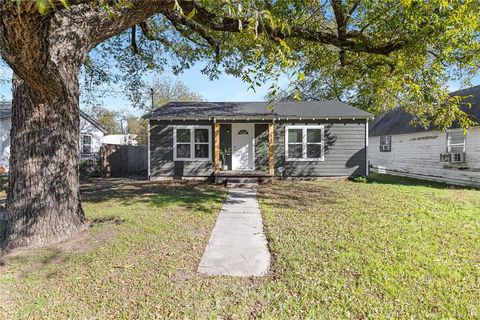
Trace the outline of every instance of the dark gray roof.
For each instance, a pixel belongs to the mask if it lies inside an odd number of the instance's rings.
[[[397,108],[379,116],[370,126],[369,133],[370,136],[379,136],[400,134],[422,132],[434,130],[436,128],[425,128],[421,126],[413,126],[411,122],[413,118],[411,114],[404,112],[401,108]],[[473,121],[480,123],[480,85],[469,88],[460,90],[450,93],[451,96],[462,96],[467,98],[463,99],[461,110],[465,111]],[[459,127],[458,123],[454,123],[453,128]],[[467,103],[471,103],[471,108],[468,107]]]
[[[362,110],[350,106],[344,103],[336,101],[307,101],[305,102],[278,102],[273,104],[271,109],[269,102],[171,102],[162,107],[156,109],[144,117],[152,119],[209,119],[214,117],[219,118],[245,118],[245,117],[270,119],[291,117],[292,118],[337,118],[341,117],[350,118],[369,118],[374,116]]]
[[[11,102],[0,102],[0,119],[4,119],[11,118],[11,109],[12,105]],[[84,112],[80,110],[80,116],[89,122],[96,127],[105,134],[107,131],[94,119]]]

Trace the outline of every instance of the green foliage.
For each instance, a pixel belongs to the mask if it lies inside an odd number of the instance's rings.
[[[349,180],[353,182],[362,183],[368,183],[368,179],[366,177],[362,176],[356,176],[354,177],[350,177]]]
[[[399,106],[416,116],[416,120],[424,126],[433,125],[442,128],[449,127],[455,119],[465,128],[474,124],[460,108],[461,101],[448,97],[447,90],[449,81],[460,81],[466,86],[478,72],[480,65],[480,12],[477,1],[440,0],[426,1],[371,0],[317,1],[293,0],[268,1],[250,0],[242,1],[206,0],[190,1],[174,0],[168,16],[160,12],[145,23],[146,27],[126,31],[96,47],[84,67],[85,82],[84,89],[92,90],[92,84],[113,82],[122,86],[135,104],[145,105],[148,96],[143,77],[147,72],[160,74],[168,65],[176,74],[189,68],[197,61],[205,61],[204,73],[215,79],[221,71],[240,77],[254,89],[265,82],[273,80],[268,97],[273,102],[281,91],[277,83],[281,76],[287,74],[293,83],[288,93],[293,99],[326,98],[341,99],[373,113],[378,114]],[[133,4],[126,0],[112,2],[103,0],[95,3],[115,17]],[[132,50],[132,31],[136,37],[136,50]],[[39,8],[45,8],[46,0],[38,2]]]
[[[116,134],[121,133],[120,120],[121,116],[120,112],[111,110],[103,106],[99,105],[96,105],[85,111],[90,115],[107,131],[107,134]]]
[[[154,92],[153,103],[153,109],[163,106],[169,102],[199,102],[204,100],[201,94],[196,92],[192,91],[187,85],[180,81],[172,81],[169,79],[164,79],[156,81],[153,87]],[[151,109],[149,105],[147,109]]]
[[[127,133],[131,134],[136,135],[136,139],[138,143],[138,144],[145,145],[148,143],[148,121],[145,119],[140,118],[133,116],[128,116],[126,117],[127,127]]]
[[[88,161],[84,160],[80,160],[79,163],[79,171],[82,173],[86,172],[86,171],[89,166],[89,165]]]
[[[219,153],[221,157],[223,163],[226,164],[226,157],[231,154],[231,149],[223,146],[221,146],[219,150]]]

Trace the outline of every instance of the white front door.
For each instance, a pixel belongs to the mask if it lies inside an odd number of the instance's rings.
[[[254,124],[232,124],[232,170],[254,170],[254,147],[253,143],[254,137]]]

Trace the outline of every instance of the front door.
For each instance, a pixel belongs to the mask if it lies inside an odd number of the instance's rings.
[[[253,157],[254,151],[253,141],[254,137],[254,124],[232,124],[232,170],[254,170],[254,161]]]

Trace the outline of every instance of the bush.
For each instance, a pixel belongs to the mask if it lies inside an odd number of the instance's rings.
[[[79,171],[82,173],[86,172],[86,171],[89,166],[89,164],[87,160],[80,160],[79,165]]]
[[[356,176],[354,177],[350,177],[349,180],[353,182],[362,183],[368,183],[368,181],[366,177],[362,176]]]

